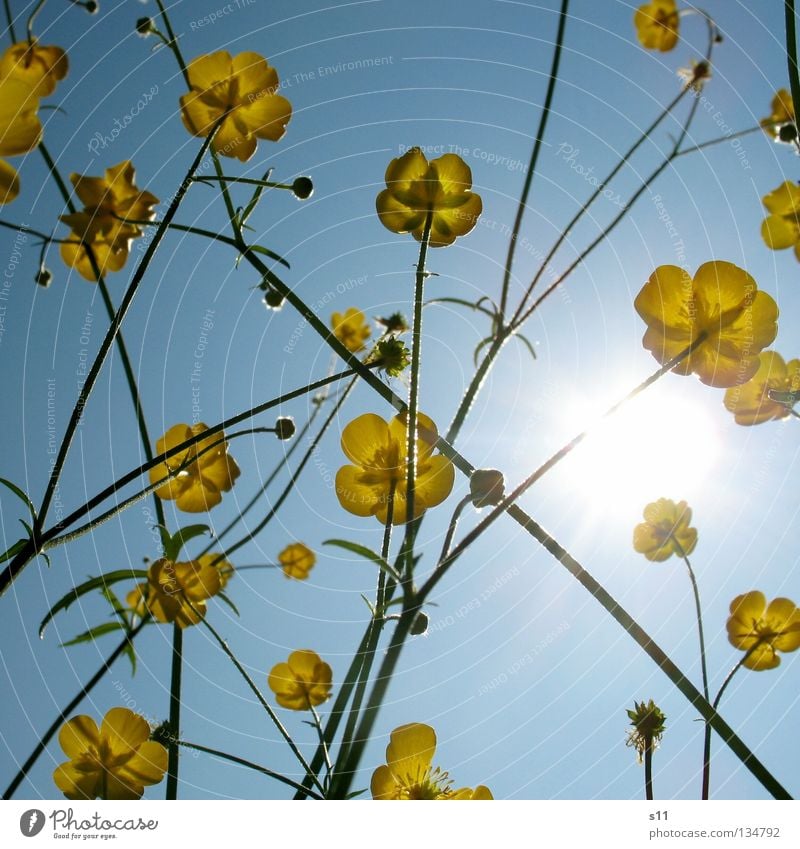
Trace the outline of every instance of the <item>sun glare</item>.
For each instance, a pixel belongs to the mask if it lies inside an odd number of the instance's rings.
[[[563,470],[570,487],[593,496],[602,495],[603,510],[613,508],[628,511],[658,497],[689,498],[698,491],[711,473],[718,454],[720,436],[713,420],[702,406],[680,397],[668,397],[663,392],[649,395],[645,393],[605,420],[597,421],[597,412],[587,404],[576,404],[565,410],[574,433],[596,421],[588,437],[564,462]]]

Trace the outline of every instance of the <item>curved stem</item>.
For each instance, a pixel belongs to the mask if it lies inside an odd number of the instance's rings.
[[[53,737],[72,712],[93,689],[147,623],[149,619],[142,619],[125,637],[110,655],[106,659],[97,671],[61,711],[56,718],[40,738],[30,755],[23,764],[4,792],[2,799],[7,800],[12,798],[13,794],[30,771]]]
[[[195,743],[179,740],[176,745],[204,753],[234,763],[265,775],[296,789],[301,790],[310,797],[317,800],[323,799],[318,794],[303,787],[298,783],[286,776],[237,756]]]
[[[4,0],[4,6],[8,29],[12,44],[17,42],[14,25],[14,21],[10,6],[10,0]]]

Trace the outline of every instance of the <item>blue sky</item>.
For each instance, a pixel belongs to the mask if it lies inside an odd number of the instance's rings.
[[[268,193],[251,220],[256,238],[292,263],[282,278],[326,319],[354,305],[372,317],[410,308],[417,244],[384,229],[373,209],[388,161],[414,144],[463,155],[485,210],[472,234],[429,257],[428,297],[497,297],[514,213],[545,93],[558,2],[373,0],[335,5],[233,0],[214,21],[220,2],[173,2],[172,19],[187,58],[220,49],[260,51],[276,67],[294,115],[280,144],[261,143],[251,162],[225,162],[229,175],[286,179],[311,174],[316,194],[302,205],[286,192]],[[510,520],[502,520],[473,547],[436,591],[429,633],[408,644],[364,759],[360,786],[366,786],[394,727],[413,720],[434,725],[440,738],[437,760],[460,785],[488,784],[498,798],[640,798],[643,775],[624,739],[633,699],[654,698],[668,716],[668,731],[654,765],[657,796],[698,798],[703,726],[681,695],[594,600]],[[631,534],[646,502],[662,496],[689,501],[700,536],[693,560],[703,601],[713,691],[738,658],[723,629],[731,598],[752,588],[798,600],[797,421],[739,428],[722,405],[722,392],[671,374],[655,385],[608,439],[586,446],[526,494],[522,504],[626,607],[697,684],[700,676],[691,587],[681,563],[650,564],[631,549]],[[632,300],[656,265],[728,260],[746,268],[781,307],[776,351],[797,357],[798,267],[792,252],[769,252],[760,239],[761,197],[798,172],[795,155],[760,132],[677,159],[623,222],[528,323],[537,360],[513,340],[502,354],[457,443],[473,465],[501,468],[511,484],[522,478],[603,409],[655,370]],[[153,438],[194,414],[209,424],[325,374],[330,359],[323,342],[290,310],[265,311],[254,274],[223,247],[173,232],[162,246],[124,326]],[[680,87],[675,72],[698,56],[706,31],[696,15],[681,19],[686,39],[670,54],[649,54],[636,43],[630,2],[571,2],[561,74],[517,254],[512,292],[520,294],[561,229],[592,191],[587,176],[605,174]],[[46,115],[45,139],[63,173],[95,173],[130,157],[140,186],[169,199],[200,144],[183,129],[177,107],[184,84],[169,52],[134,34],[134,21],[156,5],[125,0],[92,17],[64,3],[47,3],[36,24],[40,40],[67,48],[71,66]],[[356,389],[276,521],[234,563],[270,563],[287,543],[301,539],[318,552],[318,566],[302,585],[270,570],[242,572],[229,587],[242,617],[213,602],[208,615],[264,690],[268,670],[295,648],[315,648],[342,678],[367,618],[361,594],[375,591],[371,567],[321,543],[342,536],[378,549],[382,528],[341,510],[330,481],[343,460],[340,430],[360,412],[391,413],[367,386]],[[93,534],[30,566],[1,601],[0,773],[10,777],[55,715],[115,644],[114,638],[65,650],[58,644],[104,619],[104,602],[89,597],[60,615],[40,642],[36,625],[52,603],[87,575],[139,564],[157,554],[144,501]],[[0,473],[40,500],[49,471],[48,390],[57,436],[63,431],[76,396],[82,363],[96,352],[107,323],[98,291],[50,254],[51,288],[34,286],[39,250],[27,241],[10,283],[1,346],[5,448]],[[705,3],[724,33],[688,146],[754,126],[767,114],[775,89],[786,85],[781,4]],[[204,629],[186,632],[183,737],[289,772],[295,765],[249,692]],[[60,489],[66,512],[143,460],[117,355],[108,361],[73,445]],[[789,654],[775,672],[740,673],[723,701],[722,714],[790,790],[800,745],[789,719],[798,702],[797,658]],[[472,351],[488,329],[473,312],[440,304],[426,309],[421,406],[444,430],[472,373]],[[151,626],[138,642],[140,666],[135,678],[120,660],[79,710],[97,716],[123,702],[154,719],[167,717],[169,628]],[[553,263],[559,272],[597,235],[661,158],[686,115],[685,103],[653,136],[571,235]],[[284,787],[204,756],[183,755],[180,793],[183,798],[282,798]],[[209,519],[221,529],[250,498],[287,448],[269,435],[231,443],[244,474]],[[18,160],[24,192],[1,218],[50,230],[63,207],[36,151]],[[762,799],[766,792],[716,739],[711,789],[718,798]],[[212,188],[194,185],[176,221],[224,231],[225,211]],[[423,524],[421,569],[430,569],[453,506],[467,489],[461,478],[451,498]],[[52,769],[63,757],[54,742],[17,795],[53,799]],[[3,494],[2,533],[6,546],[19,537],[20,503]],[[140,252],[134,247],[129,264],[108,282],[118,303]],[[286,724],[310,753],[314,732],[285,711]],[[310,406],[300,399],[280,411],[304,422]],[[199,381],[192,378],[199,342],[204,345]],[[11,257],[15,234],[3,231],[4,251]]]

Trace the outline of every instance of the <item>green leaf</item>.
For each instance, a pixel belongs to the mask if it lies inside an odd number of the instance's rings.
[[[122,604],[117,596],[109,586],[106,586],[100,589],[101,594],[110,604],[114,613],[119,617],[128,625],[128,609]]]
[[[61,647],[66,647],[86,642],[89,642],[108,633],[122,629],[126,626],[116,620],[115,622],[104,623],[88,630],[69,641],[61,644]]]
[[[229,597],[223,592],[220,592],[215,595],[231,608],[238,618],[240,615],[238,609]]]
[[[287,268],[291,268],[289,262],[284,258],[278,254],[258,244],[252,244],[247,247],[253,251],[265,255],[281,264]]]
[[[39,626],[39,637],[43,638],[46,626],[58,612],[67,608],[75,601],[85,594],[123,580],[141,580],[147,578],[147,571],[139,569],[124,569],[108,573],[104,575],[92,578],[69,591],[50,609]]]
[[[210,533],[210,527],[204,524],[193,524],[180,529],[164,545],[164,555],[168,560],[176,561],[184,545],[190,540],[206,533]]]
[[[16,495],[27,507],[35,524],[37,518],[36,513],[36,509],[31,501],[24,491],[7,479],[0,477],[0,483]]]
[[[245,208],[239,218],[240,225],[244,225],[254,210],[259,201],[265,187],[264,185],[257,185],[250,200]],[[264,183],[270,180],[270,178],[273,168],[269,168],[261,179]]]
[[[537,359],[537,355],[534,348],[532,344],[524,335],[520,334],[515,334],[515,338],[524,343],[527,348],[535,361]]]
[[[470,309],[479,311],[495,320],[496,314],[488,308],[482,306],[481,303],[484,300],[488,300],[488,298],[482,298],[477,302],[473,302],[463,299],[452,297],[442,297],[429,300],[425,302],[425,306],[440,303],[450,303],[470,308]]]
[[[373,562],[383,571],[397,582],[401,583],[402,579],[392,566],[384,560],[381,556],[370,549],[364,546],[348,541],[335,539],[324,541],[322,545],[331,545],[342,548]]]
[[[477,346],[475,350],[473,356],[474,364],[477,368],[478,362],[478,357],[481,350],[487,345],[493,341],[493,337],[491,336],[483,339]]]
[[[2,563],[13,558],[20,551],[24,548],[28,541],[28,539],[20,539],[10,548],[0,556],[0,563]]]
[[[126,646],[123,651],[129,659],[132,668],[131,675],[135,676],[137,668],[137,660],[134,646],[132,642],[128,642]]]

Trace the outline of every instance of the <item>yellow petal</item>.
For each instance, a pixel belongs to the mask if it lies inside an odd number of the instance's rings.
[[[744,661],[743,665],[747,668],[756,671],[762,671],[775,668],[779,665],[781,661],[779,656],[769,643],[760,643]]]
[[[99,732],[94,719],[85,715],[79,715],[66,722],[59,731],[59,742],[64,753],[71,758],[75,758],[88,751],[90,747],[99,745]]]
[[[445,500],[451,493],[454,485],[455,475],[453,464],[449,459],[442,455],[437,455],[428,459],[425,470],[421,468],[415,483],[415,498],[423,508],[427,509],[436,506]]]
[[[385,173],[385,180],[388,185],[394,182],[400,181],[404,182],[422,179],[428,171],[428,161],[419,147],[411,147],[406,153],[390,162]]]
[[[394,799],[398,786],[394,778],[390,769],[387,765],[381,765],[374,771],[371,781],[371,791],[373,799],[380,800],[387,800]]]
[[[413,778],[420,777],[430,768],[435,751],[437,741],[434,729],[426,724],[416,723],[410,723],[397,728],[390,734],[390,742],[386,751],[387,764],[391,770],[393,775],[401,781],[404,777],[409,776]]]
[[[129,755],[150,737],[150,727],[144,718],[123,707],[116,707],[108,711],[103,720],[100,730],[101,737],[109,746],[113,756]]]
[[[118,776],[129,784],[144,785],[152,785],[161,781],[167,769],[168,761],[167,751],[164,746],[154,741],[147,741],[140,745],[135,755],[123,764],[117,771]]]
[[[191,86],[201,91],[212,89],[221,82],[227,82],[233,71],[233,64],[230,54],[225,50],[197,57],[189,63],[187,70]]]
[[[69,800],[92,800],[97,798],[100,793],[100,786],[102,778],[102,772],[98,770],[88,772],[77,769],[73,762],[69,761],[64,763],[57,767],[53,774],[53,779],[56,785]]]
[[[38,145],[42,135],[42,127],[37,114],[39,103],[34,91],[27,83],[13,78],[0,79],[0,156],[11,156],[25,153]]]
[[[0,205],[4,205],[9,203],[16,199],[20,191],[20,182],[17,172],[9,163],[4,160],[0,159]]]
[[[286,126],[291,118],[292,110],[290,102],[282,96],[273,94],[265,94],[238,108],[237,113],[237,119],[245,123],[251,133],[262,139],[273,141],[279,141],[286,132]]]
[[[352,463],[361,466],[369,465],[378,451],[385,449],[389,441],[389,429],[386,422],[379,416],[367,412],[353,420],[344,428],[341,438],[341,447],[345,454]]]
[[[711,261],[701,265],[694,276],[693,285],[695,296],[698,302],[698,308],[702,310],[704,316],[720,315],[745,309],[755,296],[757,289],[756,281],[744,270],[732,263],[723,261]]]
[[[789,218],[778,215],[771,215],[762,221],[761,230],[761,235],[767,247],[773,250],[782,250],[797,244],[800,239],[800,225],[795,217]]]
[[[648,326],[678,328],[684,331],[687,335],[691,332],[692,322],[690,306],[693,295],[692,279],[687,272],[676,266],[665,265],[657,268],[650,277],[636,298],[634,304],[636,311]]]
[[[388,485],[378,485],[366,484],[362,482],[363,473],[360,467],[346,465],[338,469],[335,480],[335,491],[341,505],[346,510],[356,516],[365,517],[373,515],[380,504],[388,500],[389,490]]]
[[[768,212],[778,216],[789,215],[800,213],[800,186],[790,181],[786,181],[764,197],[762,201]]]

